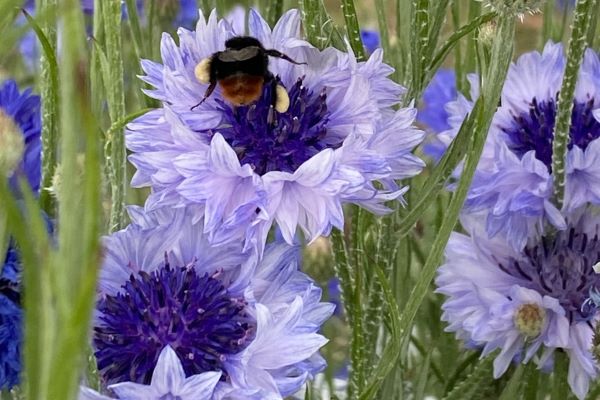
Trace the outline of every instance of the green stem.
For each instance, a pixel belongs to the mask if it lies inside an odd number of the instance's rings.
[[[575,10],[573,28],[569,44],[566,69],[558,99],[556,121],[554,131],[552,162],[552,171],[554,179],[554,197],[559,208],[563,206],[566,175],[565,174],[565,161],[570,130],[573,101],[578,74],[587,44],[586,39],[593,11],[597,0],[578,0]]]
[[[487,134],[500,97],[502,85],[506,76],[512,55],[514,40],[515,23],[514,18],[504,15],[500,17],[498,33],[494,40],[492,47],[492,60],[490,67],[486,73],[481,97],[477,101],[469,119],[475,118],[475,133],[469,148],[458,187],[451,200],[440,230],[434,242],[429,256],[409,297],[408,302],[401,316],[400,325],[401,335],[406,338],[410,333],[410,328],[419,308],[429,291],[429,286],[440,263],[444,248],[456,223],[466,197],[486,140]]]
[[[569,392],[569,386],[567,382],[568,367],[569,361],[567,355],[562,351],[556,351],[555,354],[555,362],[553,374],[552,385],[551,400],[562,400],[567,399]]]
[[[354,2],[353,0],[343,0],[341,5],[344,18],[346,24],[346,28],[351,47],[358,61],[364,60],[365,56],[364,49],[360,34],[360,29],[356,12]]]
[[[123,68],[121,34],[121,7],[119,1],[106,1],[102,7],[102,14],[104,25],[106,44],[105,50],[108,62],[108,69],[107,73],[108,79],[105,83],[109,112],[111,123],[122,119],[125,114],[123,75]],[[110,231],[114,231],[123,227],[125,223],[125,197],[127,185],[126,152],[123,132],[120,131],[110,137],[110,153],[107,158],[110,184],[111,188],[111,202]]]
[[[418,99],[423,88],[423,71],[426,64],[427,55],[429,43],[429,0],[413,0],[413,4],[412,13],[413,13],[411,42],[412,44],[412,52],[411,56],[412,66],[412,80],[406,100]]]
[[[42,180],[40,197],[40,201],[43,209],[50,215],[54,215],[54,209],[55,205],[51,193],[46,189],[52,186],[52,182],[55,172],[57,160],[58,130],[58,108],[59,104],[58,91],[57,71],[53,70],[53,66],[42,51],[40,63],[40,77],[39,81],[41,97],[42,119]],[[37,6],[40,14],[45,16],[41,22],[41,27],[51,47],[56,49],[56,31],[55,20],[56,0],[38,0]]]

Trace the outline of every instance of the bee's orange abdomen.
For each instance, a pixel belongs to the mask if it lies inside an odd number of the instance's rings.
[[[222,95],[226,100],[236,106],[247,105],[257,100],[261,96],[264,79],[262,76],[258,76],[245,74],[235,74],[220,80],[219,83],[222,89]]]

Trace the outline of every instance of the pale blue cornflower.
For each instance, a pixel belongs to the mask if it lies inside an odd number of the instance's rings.
[[[523,248],[532,232],[541,231],[547,221],[559,229],[566,228],[564,217],[550,200],[553,193],[552,156],[552,142],[557,99],[565,67],[565,58],[562,44],[547,43],[542,53],[536,51],[524,54],[511,66],[503,89],[500,106],[494,117],[483,154],[477,169],[465,206],[467,212],[487,211],[487,232],[492,236],[500,233],[507,236],[515,249]],[[600,205],[600,163],[596,161],[600,158],[600,110],[600,62],[596,53],[587,49],[581,68],[576,88],[566,163],[567,177],[563,212],[570,213],[587,204]],[[449,129],[440,134],[440,141],[447,146],[455,136],[463,120],[472,109],[474,102],[459,94],[457,99],[447,104]],[[472,100],[478,97],[478,78],[472,77]]]
[[[321,291],[309,277],[299,271],[300,247],[277,243],[268,245],[261,260],[253,253],[243,251],[241,242],[212,247],[202,233],[202,218],[195,208],[161,209],[147,213],[137,206],[129,210],[133,223],[125,229],[106,238],[104,244],[106,257],[99,277],[99,297],[94,325],[93,343],[101,380],[113,389],[123,382],[133,382],[147,385],[155,380],[157,360],[164,347],[169,345],[176,354],[188,378],[210,372],[220,372],[220,378],[210,399],[281,399],[296,392],[304,383],[325,367],[325,361],[317,352],[328,341],[317,332],[333,311],[333,305],[321,302]]]
[[[166,205],[179,207],[190,203],[204,206],[204,231],[213,243],[222,243],[234,237],[245,236],[249,243],[261,248],[271,225],[277,224],[287,242],[291,244],[298,228],[302,228],[308,241],[329,233],[333,227],[342,228],[344,223],[342,204],[353,203],[379,214],[391,211],[386,203],[395,200],[402,201],[407,188],[398,185],[397,180],[416,175],[425,165],[410,152],[423,139],[423,133],[412,125],[416,115],[415,108],[392,108],[400,102],[405,89],[388,78],[393,69],[382,62],[382,50],[375,50],[366,62],[358,62],[352,53],[330,48],[321,51],[304,41],[300,34],[300,15],[296,9],[286,12],[272,30],[256,11],[250,10],[247,31],[234,19],[218,21],[214,11],[207,20],[201,14],[195,32],[179,29],[179,45],[165,33],[161,44],[162,64],[144,60],[142,66],[146,74],[142,79],[154,87],[145,93],[163,102],[163,108],[149,112],[129,125],[126,134],[127,147],[133,152],[129,159],[138,168],[131,184],[136,187],[150,186],[152,190],[146,205],[149,210]],[[290,105],[286,112],[278,113],[271,107],[272,85],[265,85],[262,96],[257,102],[248,106],[233,107],[222,99],[219,88],[199,107],[192,109],[202,98],[207,86],[197,81],[193,70],[200,61],[223,49],[227,38],[245,34],[253,35],[267,48],[274,48],[307,65],[296,65],[280,59],[272,59],[269,68],[289,93]]]
[[[500,349],[494,360],[494,377],[498,378],[506,371],[511,362],[534,362],[541,368],[548,369],[557,350],[566,352],[569,358],[568,381],[572,391],[582,400],[587,394],[590,381],[598,377],[599,367],[592,351],[594,328],[600,318],[600,308],[588,297],[597,291],[600,284],[600,275],[595,270],[595,266],[600,260],[600,214],[591,208],[567,218],[567,229],[558,232],[552,231],[541,234],[532,234],[524,248],[518,252],[506,239],[499,237],[490,240],[480,216],[473,214],[462,218],[467,234],[453,233],[446,249],[446,259],[436,278],[437,292],[447,297],[442,306],[443,311],[442,320],[448,322],[447,330],[452,332],[471,347],[481,347],[483,357]]]

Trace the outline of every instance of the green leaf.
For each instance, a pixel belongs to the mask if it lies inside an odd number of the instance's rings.
[[[512,400],[517,399],[521,387],[523,383],[523,379],[524,372],[526,368],[523,364],[519,364],[515,371],[513,373],[510,379],[501,394],[498,400]]]
[[[569,365],[569,358],[563,350],[555,352],[554,361],[554,368],[552,376],[552,385],[551,400],[566,400],[570,392],[567,378]]]
[[[455,31],[446,41],[437,52],[431,61],[429,65],[425,70],[427,74],[426,82],[429,82],[437,70],[439,69],[443,62],[449,54],[458,44],[461,39],[470,34],[484,24],[493,20],[498,15],[494,12],[490,12],[477,17]]]
[[[493,379],[492,370],[493,361],[491,357],[488,357],[478,363],[469,375],[457,385],[453,387],[451,391],[444,396],[442,400],[468,400],[473,398],[474,394],[481,390],[487,382]]]

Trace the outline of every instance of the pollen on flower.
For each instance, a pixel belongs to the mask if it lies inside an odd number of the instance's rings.
[[[537,337],[541,332],[544,326],[546,319],[546,311],[536,303],[527,303],[519,306],[514,315],[514,323],[518,330],[524,335],[531,338]]]
[[[25,144],[22,131],[15,123],[12,118],[5,113],[0,108],[0,171],[7,176],[11,176],[15,170],[23,156],[25,148]]]

